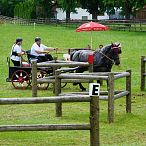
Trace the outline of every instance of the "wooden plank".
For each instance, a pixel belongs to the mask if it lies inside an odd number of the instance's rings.
[[[34,125],[0,125],[0,132],[5,132],[20,131],[50,131],[65,130],[90,130],[90,124],[36,124]]]
[[[68,93],[63,93],[59,94],[59,96],[63,96],[66,95],[64,96],[71,95],[69,96],[74,95],[82,95],[80,96],[85,95],[89,95],[89,92],[70,92]],[[108,91],[100,91],[100,95],[108,95]],[[117,93],[125,92],[121,90],[117,91],[114,91],[114,94],[119,94]],[[108,100],[108,97],[107,98]]]
[[[108,96],[99,96],[99,99],[102,100],[108,100]]]
[[[60,70],[63,74],[65,72],[69,72],[77,70],[79,67],[77,66],[78,67],[66,68],[61,68],[57,70]]]
[[[110,74],[108,73],[112,73],[110,72],[85,72],[83,73],[74,73],[74,75],[83,75],[81,74],[86,75],[91,75],[104,76],[108,76]],[[123,73],[128,73],[126,72],[112,72],[114,74],[115,75]],[[60,69],[63,70],[63,69],[64,68]]]
[[[128,95],[129,93],[129,91],[124,91],[122,92],[115,95],[114,94],[114,98],[115,100]]]
[[[20,98],[22,97],[18,98],[0,98],[0,105],[13,104],[35,104],[50,103],[65,102],[89,102],[90,100],[90,99],[89,95],[72,95],[70,96],[59,96],[47,97],[27,98]]]
[[[89,83],[89,80],[85,79],[87,80],[81,79],[62,79],[61,82],[64,83],[77,83],[75,82],[84,83]],[[38,83],[55,83],[55,79],[43,78],[42,79],[38,79],[37,82]]]
[[[89,83],[89,79],[62,79],[61,82],[64,83]]]
[[[129,76],[131,74],[128,72],[122,72],[122,73],[115,75],[114,76],[115,81],[117,79],[123,78]]]
[[[54,79],[44,78],[40,78],[42,79],[37,79],[37,83],[55,83],[55,77]]]
[[[41,63],[37,63],[37,66],[40,67],[72,67],[81,66],[88,67],[89,65],[89,63],[87,62],[72,62],[68,61],[70,62],[66,61],[68,62],[58,62],[60,63],[56,62],[51,62],[53,63],[47,62],[49,63],[45,62]]]
[[[59,78],[64,79],[91,79],[96,80],[100,79],[102,80],[106,80],[109,78],[106,76],[100,76],[92,75],[92,77],[89,73],[89,75],[83,75],[85,74],[79,75],[75,74],[71,73],[72,74],[61,74],[60,73]]]

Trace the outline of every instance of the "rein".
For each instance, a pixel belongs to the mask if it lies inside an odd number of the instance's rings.
[[[98,52],[108,59],[114,64],[114,61],[109,57],[103,53],[99,51]]]

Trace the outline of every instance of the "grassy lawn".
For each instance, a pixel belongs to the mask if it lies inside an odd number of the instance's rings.
[[[146,93],[140,91],[140,56],[146,54],[146,33],[114,31],[108,31],[104,32],[93,32],[93,44],[94,50],[100,44],[106,45],[112,42],[118,41],[122,43],[121,65],[119,67],[115,66],[113,67],[113,71],[124,71],[128,69],[132,70],[132,114],[126,114],[125,109],[125,98],[120,99],[115,101],[115,122],[109,125],[107,122],[107,102],[103,101],[100,101],[100,142],[102,146],[146,146]],[[0,74],[0,97],[9,97],[7,98],[16,97],[31,97],[31,89],[23,90],[15,90],[10,83],[5,81],[8,76],[8,68],[6,62],[6,58],[10,53],[12,44],[15,40],[15,38],[19,36],[23,38],[23,49],[28,50],[33,43],[36,36],[40,36],[42,39],[42,43],[51,46],[60,48],[60,52],[67,53],[68,48],[83,48],[90,44],[90,33],[86,32],[76,33],[73,28],[69,28],[48,26],[36,26],[35,31],[32,26],[23,26],[11,25],[5,24],[7,25],[0,25]],[[23,124],[29,124],[74,123],[89,123],[89,103],[72,103],[70,104],[63,104],[63,115],[60,119],[55,117],[55,108],[54,104],[22,105],[2,105],[0,109],[0,125]],[[90,134],[88,131],[60,131],[58,132],[8,132],[0,133],[0,145],[3,146],[64,146],[88,146]],[[52,96],[52,85],[45,91],[39,91],[38,96]],[[67,92],[80,91],[80,89],[69,84],[62,91]],[[115,89],[121,89],[125,88],[125,80],[116,81]],[[62,58],[61,53],[58,58]],[[105,88],[105,84],[102,88]]]

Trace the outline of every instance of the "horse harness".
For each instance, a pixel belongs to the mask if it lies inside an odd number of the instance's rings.
[[[108,59],[114,64],[114,61],[109,57],[103,53],[99,50],[98,53],[102,54],[102,55]]]

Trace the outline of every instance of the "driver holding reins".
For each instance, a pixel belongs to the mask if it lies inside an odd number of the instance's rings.
[[[49,61],[53,60],[53,58],[49,53],[49,51],[53,51],[58,50],[58,48],[54,48],[45,46],[46,45],[41,44],[41,38],[40,37],[36,37],[35,39],[35,43],[32,45],[31,50],[31,55],[35,56],[38,60],[38,62],[42,62]]]

